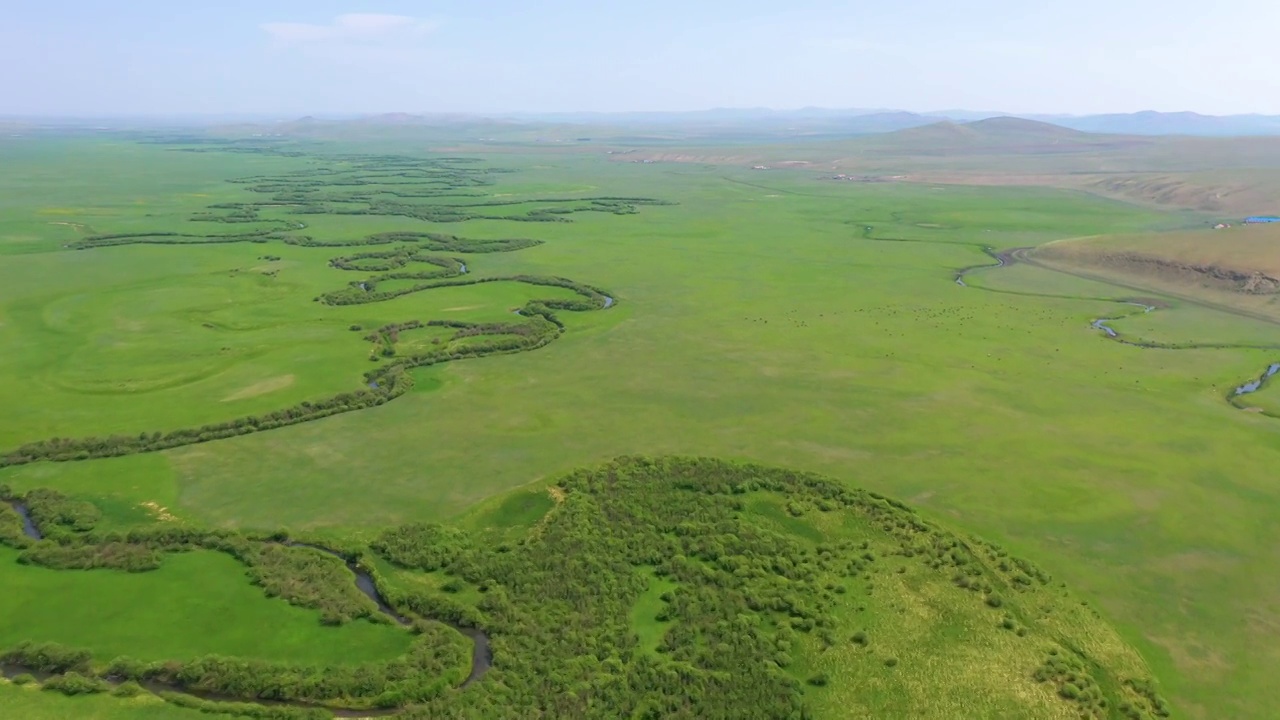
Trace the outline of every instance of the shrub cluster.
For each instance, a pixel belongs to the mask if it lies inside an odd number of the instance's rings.
[[[93,529],[101,516],[101,511],[91,503],[70,498],[56,491],[48,489],[36,489],[27,493],[23,501],[33,522],[46,538],[57,538],[87,532]]]
[[[436,524],[416,523],[385,531],[370,544],[371,549],[393,563],[402,567],[431,572],[449,565],[470,546],[468,535],[457,529]]]
[[[162,562],[162,553],[145,545],[120,542],[111,542],[96,544],[60,544],[53,542],[41,542],[26,550],[19,557],[19,563],[32,564],[60,570],[109,568],[131,572],[144,572],[158,569]]]
[[[378,607],[355,586],[351,572],[340,559],[317,549],[269,543],[254,543],[242,551],[241,559],[250,565],[250,576],[255,584],[261,586],[269,597],[280,597],[295,605],[320,610],[323,623],[333,625],[340,625],[358,618],[379,619]]]
[[[24,532],[22,518],[7,500],[0,499],[0,545],[4,545],[18,549],[28,548],[33,542]]]

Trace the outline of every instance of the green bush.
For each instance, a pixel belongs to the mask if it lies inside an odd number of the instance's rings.
[[[43,683],[42,689],[46,691],[57,692],[68,696],[72,696],[102,693],[112,690],[110,684],[95,677],[82,675],[76,672],[67,672],[67,673],[50,678]]]
[[[130,680],[122,683],[115,687],[110,693],[114,696],[124,698],[129,698],[136,697],[146,692],[144,688],[135,681]]]
[[[384,532],[370,544],[371,549],[396,565],[430,572],[448,566],[470,547],[469,538],[462,531],[437,524],[417,523],[403,526]]]

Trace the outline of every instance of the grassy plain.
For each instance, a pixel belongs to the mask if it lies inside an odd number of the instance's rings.
[[[24,640],[54,642],[90,648],[101,662],[125,655],[146,661],[192,658],[209,654],[259,658],[278,662],[352,664],[395,657],[410,647],[410,634],[392,626],[358,622],[335,629],[321,625],[319,613],[292,607],[280,600],[267,599],[245,576],[243,566],[228,556],[207,551],[170,556],[160,570],[148,573],[97,571],[69,572],[16,564],[16,552],[0,548],[0,577],[6,590],[0,602],[4,622],[0,624],[0,647],[10,647]]]
[[[624,453],[681,453],[739,458],[822,472],[907,501],[929,514],[1028,556],[1096,603],[1152,666],[1177,709],[1192,717],[1264,717],[1276,700],[1269,669],[1280,665],[1280,580],[1271,572],[1280,558],[1277,422],[1226,405],[1222,391],[1256,374],[1276,353],[1244,349],[1153,351],[1111,343],[1088,325],[1135,291],[1026,265],[976,274],[967,289],[953,282],[956,268],[993,262],[980,249],[1023,247],[1072,237],[1184,227],[1204,220],[1060,190],[941,185],[835,183],[803,171],[758,171],[714,165],[616,163],[606,157],[532,152],[486,156],[492,165],[518,168],[492,192],[639,195],[680,202],[627,216],[577,214],[571,223],[427,223],[383,217],[308,218],[319,237],[413,228],[483,237],[533,236],[545,245],[476,258],[477,272],[557,274],[610,289],[620,302],[608,311],[572,315],[566,336],[535,352],[459,362],[416,372],[419,390],[380,407],[237,439],[112,460],[5,469],[0,479],[18,489],[47,486],[118,505],[122,524],[135,504],[155,500],[182,517],[218,526],[311,529],[363,538],[401,521],[450,518],[507,490]],[[527,298],[519,285],[498,284],[423,293],[372,306],[322,308],[310,299],[351,279],[324,263],[344,250],[260,245],[59,250],[79,233],[72,221],[105,233],[174,226],[214,201],[248,199],[248,192],[224,179],[300,167],[299,159],[175,152],[127,143],[69,142],[59,146],[0,145],[4,165],[0,241],[0,343],[0,398],[12,411],[0,425],[4,447],[53,435],[151,431],[280,406],[357,386],[368,350],[346,326],[424,316],[494,321]],[[1178,324],[1179,338],[1217,332],[1226,316],[1178,300],[1148,321]],[[1260,324],[1231,334],[1280,343],[1275,329]],[[267,253],[284,257],[274,279],[252,271]],[[1160,340],[1169,327],[1140,327]]]

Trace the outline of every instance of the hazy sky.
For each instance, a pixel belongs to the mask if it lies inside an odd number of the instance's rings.
[[[34,0],[11,3],[0,16],[0,114],[313,113],[605,110],[684,110],[717,107],[893,107],[920,111],[956,108],[1018,112],[1094,112],[1189,109],[1209,113],[1280,113],[1280,3],[1275,0],[971,0],[631,0],[438,0],[432,1],[228,0],[194,3],[165,0]]]

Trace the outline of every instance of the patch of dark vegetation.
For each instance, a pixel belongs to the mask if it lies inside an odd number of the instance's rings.
[[[53,542],[41,542],[24,551],[19,557],[21,563],[38,565],[53,569],[70,570],[74,569],[85,570],[107,568],[132,572],[144,572],[158,569],[162,562],[162,553],[148,546],[123,542],[110,542],[98,544],[80,544],[66,545]]]
[[[212,656],[185,661],[143,662],[123,656],[95,666],[88,651],[51,643],[39,645],[24,643],[0,656],[0,663],[12,668],[23,668],[53,676],[44,684],[63,682],[71,689],[93,688],[92,692],[106,692],[126,684],[178,695],[170,701],[207,703],[217,712],[231,712],[231,700],[272,702],[266,709],[276,714],[261,717],[332,717],[323,707],[359,709],[396,708],[440,698],[460,683],[469,656],[468,641],[459,633],[437,622],[417,622],[411,631],[417,635],[408,653],[390,661],[357,665],[305,666]]]
[[[261,586],[269,597],[280,597],[295,605],[319,610],[324,624],[339,625],[360,618],[378,621],[383,619],[376,604],[357,589],[348,570],[343,561],[331,555],[309,547],[293,547],[270,543],[250,543],[240,551],[240,558],[250,566],[249,574],[255,584]]]
[[[265,231],[220,235],[187,234],[174,232],[157,232],[132,234],[94,235],[69,242],[64,246],[70,249],[80,250],[138,244],[173,245],[223,244],[228,243],[266,243],[273,239],[282,239],[274,236],[274,231]]]
[[[33,541],[24,530],[24,522],[22,517],[11,503],[0,496],[0,544],[19,549],[24,549],[30,546]]]
[[[404,232],[387,232],[368,235],[361,239],[348,241],[322,241],[306,236],[289,236],[283,241],[287,244],[309,247],[342,247],[382,245],[400,243],[413,244],[387,253],[367,253],[333,259],[331,265],[344,269],[359,269],[376,271],[376,268],[364,267],[360,268],[344,267],[354,260],[373,258],[378,259],[416,253],[422,250],[478,254],[516,251],[541,245],[543,241],[524,238],[484,239],[469,238],[440,233]]]
[[[56,539],[92,530],[101,517],[101,511],[93,504],[85,501],[73,499],[53,490],[43,489],[36,489],[27,493],[23,498],[23,502],[32,520],[46,538]]]
[[[96,677],[88,676],[72,671],[64,674],[51,677],[42,684],[42,690],[56,692],[68,696],[96,694],[109,692],[112,688],[110,684],[103,680]]]
[[[276,705],[268,706],[255,703],[210,700],[187,694],[169,691],[162,691],[157,694],[168,703],[178,707],[213,715],[230,715],[249,718],[256,720],[331,720],[333,714],[321,708],[306,708]]]
[[[1147,720],[1169,717],[1170,711],[1165,701],[1157,693],[1151,681],[1126,680],[1116,690],[1119,698],[1108,699],[1108,694],[1095,679],[1091,668],[1093,664],[1077,653],[1060,651],[1055,649],[1047,657],[1041,667],[1036,670],[1033,678],[1039,682],[1052,684],[1060,697],[1079,706],[1081,717],[1099,719],[1119,717],[1129,720]]]
[[[1172,712],[1168,704],[1158,692],[1153,682],[1148,679],[1139,680],[1130,678],[1123,681],[1125,686],[1135,697],[1124,700],[1117,706],[1122,716],[1131,720],[1144,720],[1147,715],[1153,716],[1157,718],[1166,718],[1171,716]]]
[[[420,158],[394,155],[350,154],[320,157],[316,167],[292,173],[244,178],[231,181],[268,198],[262,201],[217,203],[189,218],[192,222],[263,226],[243,232],[223,235],[170,232],[96,235],[72,242],[68,247],[82,249],[139,243],[152,244],[196,244],[279,241],[312,246],[337,246],[391,242],[419,242],[434,249],[453,252],[492,252],[529,247],[533,240],[468,241],[437,233],[385,233],[369,242],[326,242],[286,234],[306,226],[296,221],[262,218],[263,210],[283,210],[294,216],[323,214],[403,217],[432,222],[461,222],[471,220],[496,220],[520,222],[568,222],[573,213],[602,212],[620,215],[636,214],[641,206],[674,204],[653,198],[604,196],[572,198],[494,199],[474,189],[493,185],[492,176],[511,171],[485,167],[472,158]],[[289,157],[301,157],[305,153],[268,146],[217,145],[174,149],[191,152],[236,152]],[[499,212],[526,205],[524,212]]]
[[[32,672],[44,674],[63,674],[73,671],[84,673],[90,672],[92,653],[88,650],[73,648],[55,643],[42,643],[24,642],[0,654],[0,665],[20,667]]]
[[[469,549],[469,537],[462,531],[437,524],[411,524],[384,532],[370,544],[371,549],[398,566],[431,572],[450,565],[465,551]]]

